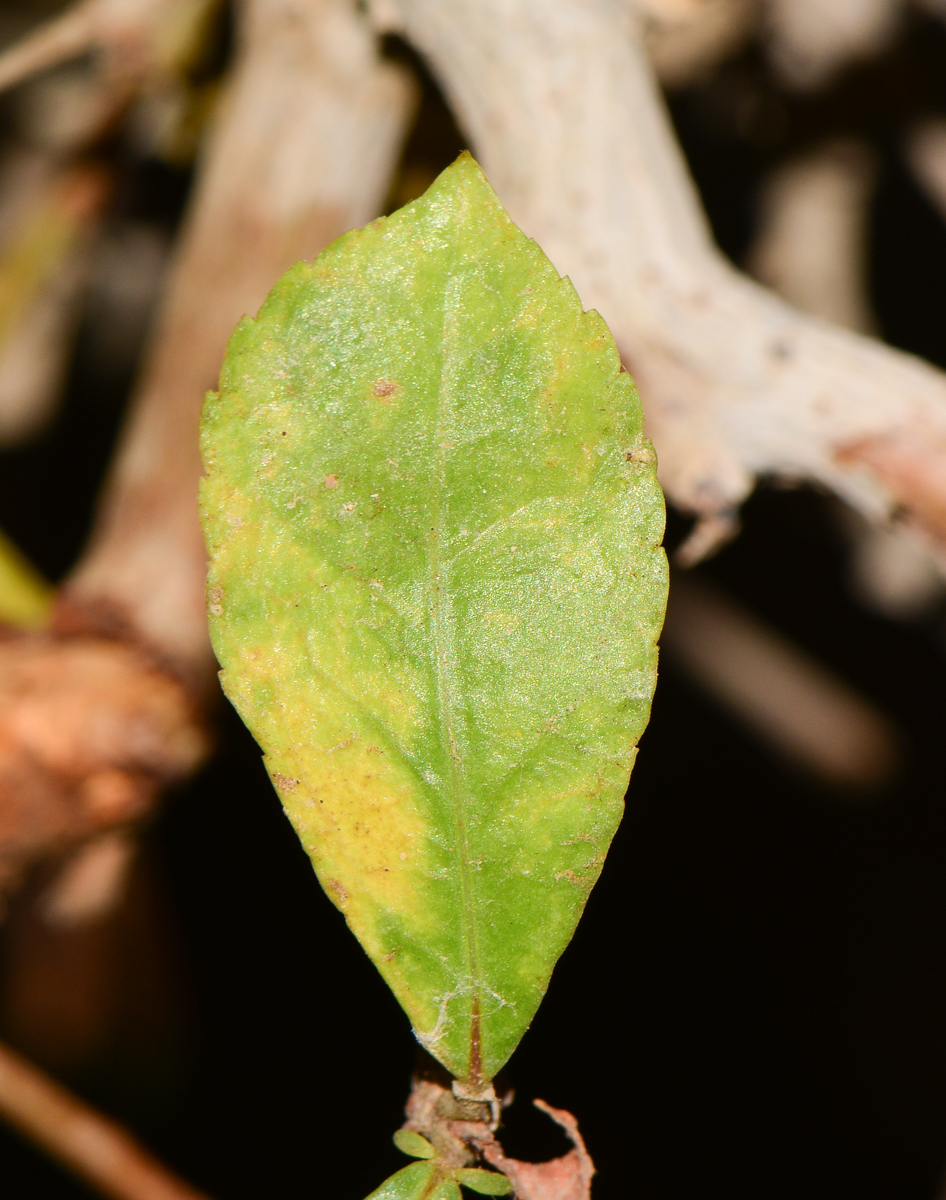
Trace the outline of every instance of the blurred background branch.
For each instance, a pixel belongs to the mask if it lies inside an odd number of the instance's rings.
[[[372,0],[87,0],[72,7],[25,0],[2,13],[0,187],[0,441],[7,461],[39,462],[69,420],[70,379],[85,355],[118,391],[137,374],[85,551],[49,571],[55,590],[7,538],[0,544],[0,881],[13,902],[4,938],[0,1025],[56,1071],[101,1059],[135,949],[156,963],[151,999],[171,1022],[158,977],[170,977],[148,862],[159,793],[189,777],[208,755],[216,693],[203,613],[204,554],[195,518],[197,415],[231,330],[296,258],[310,258],[340,233],[418,195],[468,139],[507,206],[611,325],[640,388],[669,500],[677,562],[695,564],[736,538],[745,501],[749,533],[691,579],[677,571],[667,628],[668,700],[682,676],[757,744],[772,749],[772,780],[786,760],[830,796],[884,801],[910,785],[918,723],[896,696],[897,654],[875,666],[871,650],[844,659],[788,608],[765,598],[766,533],[758,525],[772,492],[749,499],[757,483],[814,487],[833,554],[873,638],[902,648],[940,628],[946,512],[946,357],[912,340],[939,368],[881,342],[889,312],[876,302],[877,229],[908,234],[881,213],[893,179],[946,217],[946,94],[923,82],[925,52],[944,78],[942,0]],[[799,591],[822,586],[826,570],[780,544],[771,554],[796,565]],[[53,469],[54,522],[72,506]],[[741,554],[754,564],[740,584],[727,577]],[[805,834],[816,842],[829,818],[817,817]],[[258,868],[275,895],[284,881]],[[692,723],[674,736],[699,743]],[[743,744],[725,780],[742,770]]]
[[[200,1193],[175,1177],[118,1125],[98,1113],[8,1048],[0,1044],[0,1114],[23,1134],[65,1165],[102,1195],[114,1200],[206,1200]]]

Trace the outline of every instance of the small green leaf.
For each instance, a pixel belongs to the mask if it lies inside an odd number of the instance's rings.
[[[367,1200],[461,1200],[461,1194],[458,1185],[451,1175],[444,1175],[441,1168],[431,1162],[415,1162],[388,1178]]]
[[[393,1136],[393,1140],[397,1148],[405,1154],[415,1158],[428,1159],[434,1157],[435,1151],[431,1143],[421,1135],[413,1131],[402,1129],[398,1129]]]
[[[415,1162],[400,1170],[388,1179],[366,1199],[369,1200],[422,1200],[428,1200],[427,1189],[431,1185],[436,1169],[435,1164],[428,1162]]]
[[[479,1168],[463,1168],[455,1171],[455,1177],[460,1184],[480,1194],[498,1196],[509,1195],[512,1191],[512,1185],[510,1181],[505,1175]]]
[[[324,886],[405,1008],[420,1042],[460,1079],[480,1086],[505,1063],[530,1023],[598,875],[619,820],[637,742],[649,715],[668,578],[661,537],[665,512],[638,398],[606,326],[508,217],[472,158],[464,154],[418,201],[335,242],[313,264],[297,264],[274,288],[256,319],[241,322],[228,347],[219,397],[210,396],[204,411],[202,513],[210,555],[209,612],[224,688],[262,746],[271,778]]]

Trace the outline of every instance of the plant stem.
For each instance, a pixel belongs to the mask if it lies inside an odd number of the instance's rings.
[[[118,1124],[102,1115],[6,1046],[0,1044],[0,1114],[26,1137],[111,1200],[206,1200],[203,1194],[175,1176],[146,1150]]]

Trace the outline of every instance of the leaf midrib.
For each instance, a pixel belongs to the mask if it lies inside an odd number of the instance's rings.
[[[455,827],[462,900],[462,923],[471,993],[470,1083],[477,1087],[483,1083],[480,1070],[480,985],[476,931],[474,921],[467,832],[468,782],[456,735],[456,714],[459,707],[459,694],[452,599],[444,591],[444,574],[450,566],[441,560],[441,549],[447,542],[445,526],[446,462],[448,445],[448,421],[452,414],[449,385],[452,353],[459,340],[448,336],[448,322],[451,312],[448,303],[454,278],[451,270],[443,295],[441,311],[441,366],[437,405],[433,509],[428,559],[437,687],[439,735],[441,753],[448,765],[448,788]]]

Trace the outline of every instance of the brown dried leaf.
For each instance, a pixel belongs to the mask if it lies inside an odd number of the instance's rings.
[[[573,1149],[563,1156],[541,1163],[526,1162],[506,1157],[499,1143],[492,1134],[479,1144],[485,1160],[508,1177],[512,1183],[517,1200],[590,1200],[592,1178],[596,1170],[580,1134],[575,1117],[565,1110],[557,1109],[538,1099],[533,1103],[564,1129],[573,1144]]]

